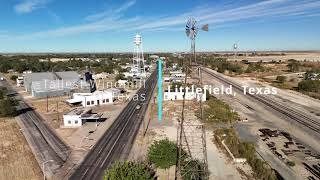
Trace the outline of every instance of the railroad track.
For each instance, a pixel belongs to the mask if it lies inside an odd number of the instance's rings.
[[[116,161],[122,159],[126,159],[131,149],[140,126],[142,122],[149,103],[154,89],[156,85],[157,72],[153,72],[146,82],[144,88],[140,88],[136,94],[137,94],[140,98],[142,94],[145,94],[145,100],[141,101],[142,100],[136,101],[132,99],[123,110],[110,127],[99,140],[96,144],[86,156],[82,162],[71,176],[69,179],[72,180],[91,180],[102,179],[103,174],[107,168],[108,168]],[[137,108],[139,104],[140,108]]]
[[[288,117],[294,121],[308,128],[316,133],[316,134],[320,135],[320,122],[311,118],[295,109],[291,108],[288,107],[275,101],[268,97],[261,95],[245,94],[255,100],[260,102],[278,112]],[[223,77],[204,68],[202,68],[202,71],[210,75],[224,83],[224,84],[231,85],[237,90],[241,92],[243,92],[243,87],[228,79],[224,78]]]
[[[22,129],[22,131],[28,143],[31,148],[40,167],[42,167],[42,163],[43,163],[49,160],[53,160],[53,162],[51,162],[45,166],[46,177],[47,176],[51,176],[54,174],[57,169],[59,169],[64,162],[56,153],[52,148],[42,136],[38,128],[25,116],[20,116],[18,122],[19,125]]]
[[[26,121],[30,121],[36,126],[38,131],[40,132],[42,136],[50,146],[62,160],[62,161],[66,161],[70,152],[70,150],[68,146],[60,139],[54,131],[54,130],[49,127],[44,121],[42,117],[36,112],[33,110],[29,111],[27,111],[19,115]],[[29,109],[32,107],[30,107],[24,102],[20,102],[21,104],[20,106],[24,109]]]
[[[38,163],[41,168],[43,163],[49,160],[53,160],[53,162],[48,163],[45,167],[46,175],[51,176],[55,173],[57,169],[61,167],[66,160],[70,152],[69,147],[57,136],[56,132],[52,129],[46,124],[44,119],[36,112],[24,101],[22,96],[15,91],[8,82],[2,82],[2,86],[6,87],[11,94],[15,94],[14,98],[18,100],[19,102],[18,108],[20,112],[18,118],[17,116],[17,121],[38,162]]]

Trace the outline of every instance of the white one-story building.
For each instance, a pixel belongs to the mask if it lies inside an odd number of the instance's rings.
[[[121,92],[121,89],[111,88],[103,91],[96,91],[92,93],[74,93],[72,99],[67,100],[68,103],[73,104],[81,103],[83,107],[97,106],[102,105],[108,104],[112,104],[117,98]]]
[[[94,80],[102,79],[106,79],[109,75],[108,73],[103,72],[98,74],[93,74],[92,77]]]
[[[165,90],[164,95],[164,101],[182,100],[183,100],[184,95],[184,91],[174,91],[174,90],[169,92],[168,90]],[[206,93],[198,93],[190,91],[187,91],[185,95],[185,100],[192,100],[197,99],[195,100],[199,101],[201,100],[202,102],[206,101]]]
[[[181,77],[163,77],[164,82],[184,82],[185,78]]]
[[[118,86],[123,87],[124,87],[128,84],[128,80],[122,80],[120,79],[117,81],[118,85]]]
[[[85,108],[77,108],[70,111],[63,115],[64,126],[67,127],[79,127],[83,125],[87,120],[93,120],[97,121],[101,119],[102,114],[93,114],[91,109]]]
[[[18,87],[23,86],[24,80],[24,76],[18,76],[18,78],[16,80],[17,86],[20,86]]]

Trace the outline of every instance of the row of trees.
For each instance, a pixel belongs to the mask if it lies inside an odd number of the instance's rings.
[[[302,81],[298,83],[298,90],[304,92],[311,92],[320,93],[320,80],[302,80]]]
[[[114,61],[110,59],[101,59],[99,62],[95,61],[87,61],[77,60],[73,58],[68,61],[50,62],[52,61],[39,61],[39,57],[35,57],[26,59],[20,59],[15,56],[9,57],[0,56],[0,62],[1,60],[0,68],[0,72],[5,73],[12,69],[20,73],[27,70],[30,70],[34,72],[60,71],[80,70],[84,70],[87,68],[95,71],[98,73],[102,72],[113,73],[115,70],[122,71],[120,66],[126,63],[128,59],[120,61]]]
[[[210,68],[215,69],[220,73],[225,73],[223,72],[227,71],[238,74],[256,72],[264,72],[268,70],[263,64],[262,62],[250,63],[246,60],[244,60],[240,62],[231,62],[224,58],[213,58],[215,59],[210,59],[206,61],[206,63]]]
[[[222,73],[223,73],[227,70],[231,72],[233,72],[239,74],[243,73],[243,70],[241,65],[227,61],[227,59],[225,58],[213,58],[215,59],[210,59],[206,60],[206,63],[210,68],[215,69],[219,72]]]
[[[293,72],[306,71],[306,75],[312,73],[320,73],[320,65],[319,63],[309,62],[303,61],[303,62],[292,59],[291,58],[288,62],[287,67],[289,72]],[[306,77],[308,77],[307,75]]]

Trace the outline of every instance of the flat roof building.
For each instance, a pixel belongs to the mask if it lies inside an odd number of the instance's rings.
[[[98,121],[101,119],[102,115],[103,114],[98,114],[92,113],[92,109],[86,108],[77,108],[68,112],[63,115],[64,125],[66,127],[79,127],[81,126],[89,120],[93,120]]]
[[[96,91],[92,93],[74,93],[72,99],[67,100],[68,103],[73,104],[77,104],[79,103],[84,107],[96,106],[108,104],[113,104],[114,100],[116,100],[118,96],[121,92],[121,89],[111,88],[103,91]]]
[[[90,89],[90,84],[85,81],[80,79],[80,75],[77,72],[73,71],[67,71],[65,72],[47,72],[33,73],[29,73],[24,75],[24,84],[26,91],[32,94],[32,96],[37,97],[47,97],[67,95],[73,90],[78,89]]]
[[[174,90],[169,92],[168,90],[165,90],[164,95],[164,101],[170,101],[179,100],[183,100],[184,98],[184,91],[174,91]],[[206,101],[206,93],[198,93],[190,91],[186,91],[185,96],[185,100],[195,100],[199,101],[201,100],[202,102]]]

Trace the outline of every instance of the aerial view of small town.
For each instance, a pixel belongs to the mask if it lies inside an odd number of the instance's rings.
[[[0,2],[0,180],[154,180],[320,180],[320,19],[320,2],[316,0],[303,0],[195,1],[166,1],[126,0],[122,1],[104,0],[91,1],[87,0],[71,1],[45,0],[15,0]]]

